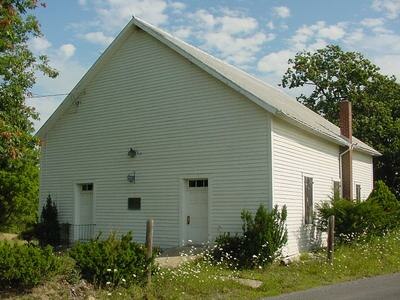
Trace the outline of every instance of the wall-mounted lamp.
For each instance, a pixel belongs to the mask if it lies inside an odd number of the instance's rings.
[[[129,173],[127,176],[127,178],[128,182],[133,183],[135,183],[136,178],[135,177],[135,172],[131,172],[133,173]]]
[[[132,158],[136,157],[136,156],[141,154],[142,153],[132,148],[130,148],[128,152],[128,156]]]

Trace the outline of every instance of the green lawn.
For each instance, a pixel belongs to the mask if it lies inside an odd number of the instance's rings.
[[[206,298],[231,299],[252,299],[306,289],[313,287],[382,274],[400,272],[400,230],[381,238],[376,238],[369,242],[343,246],[338,246],[335,253],[335,260],[332,266],[326,261],[324,251],[313,255],[303,254],[300,260],[286,267],[275,264],[263,269],[239,271],[231,271],[202,262],[192,263],[175,270],[163,271],[156,279],[150,293],[154,298],[163,299],[202,299]],[[230,276],[254,279],[262,281],[263,285],[257,290],[223,278]]]
[[[300,260],[287,266],[282,266],[275,264],[262,269],[233,271],[220,266],[215,266],[201,260],[185,264],[177,269],[161,269],[157,275],[153,276],[153,285],[148,289],[141,287],[134,287],[127,289],[122,287],[114,291],[100,290],[94,290],[90,285],[82,286],[82,282],[71,285],[65,284],[66,280],[61,278],[34,289],[29,293],[22,295],[17,293],[11,296],[23,299],[41,299],[45,295],[52,299],[59,298],[71,298],[72,289],[77,293],[79,298],[86,298],[91,295],[98,299],[138,299],[146,297],[150,299],[255,299],[334,283],[382,274],[400,272],[400,230],[383,237],[374,239],[370,242],[339,246],[336,248],[334,265],[327,263],[324,252],[312,254],[303,254]],[[254,279],[262,281],[263,285],[256,290],[229,279],[234,277]]]

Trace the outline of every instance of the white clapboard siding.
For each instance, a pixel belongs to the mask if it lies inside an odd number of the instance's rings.
[[[353,180],[354,184],[353,189],[353,198],[356,199],[356,184],[359,184],[361,187],[361,199],[363,200],[367,199],[373,188],[373,165],[372,156],[358,152],[353,152]]]
[[[288,211],[287,223],[289,240],[283,255],[294,255],[309,248],[311,244],[313,235],[313,229],[311,225],[304,225],[304,176],[312,177],[314,182],[313,187],[314,207],[322,201],[328,201],[333,193],[333,181],[339,179],[339,160],[338,156],[339,150],[338,146],[308,133],[278,119],[274,118],[272,123],[273,175],[273,204],[281,207],[286,204]]]
[[[141,30],[134,30],[79,97],[79,106],[72,106],[57,122],[47,135],[41,157],[41,204],[49,193],[58,204],[61,222],[74,222],[74,187],[79,183],[94,182],[94,221],[97,225],[97,230],[106,234],[111,230],[122,232],[133,230],[136,241],[144,241],[146,218],[155,218],[154,232],[155,244],[164,247],[179,245],[180,221],[179,216],[182,178],[194,176],[209,178],[210,233],[212,239],[220,232],[241,230],[240,212],[244,207],[253,210],[261,203],[270,205],[271,184],[269,115],[261,108],[223,84]],[[142,209],[138,211],[127,210],[127,197],[140,197]],[[135,158],[129,158],[127,153],[131,146],[143,153]],[[128,183],[127,174],[136,171],[136,184]]]

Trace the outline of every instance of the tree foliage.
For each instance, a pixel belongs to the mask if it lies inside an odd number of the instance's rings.
[[[43,246],[49,245],[54,246],[58,246],[60,242],[60,225],[58,219],[58,210],[55,202],[53,202],[50,195],[48,195],[45,206],[42,209],[40,220],[39,224],[37,224],[36,229],[36,234],[40,245]]]
[[[344,99],[351,101],[353,106],[353,129],[354,135],[375,148],[384,155],[375,160],[376,178],[384,180],[389,187],[399,196],[400,192],[400,86],[395,77],[381,74],[380,69],[361,54],[356,52],[345,52],[339,47],[331,44],[326,47],[312,52],[300,52],[293,58],[289,60],[289,68],[283,76],[281,85],[290,89],[302,87],[306,90],[297,97],[298,101],[338,125],[339,121],[339,102]]]
[[[30,90],[35,82],[35,75],[38,71],[48,76],[53,77],[57,76],[57,72],[50,67],[46,55],[36,56],[28,48],[28,42],[30,38],[41,36],[40,26],[36,18],[31,13],[40,5],[45,5],[33,0],[1,0],[0,5],[0,228],[18,227],[26,223],[35,221],[36,216],[38,181],[38,141],[33,135],[34,130],[32,120],[38,119],[38,115],[33,108],[26,104],[26,97],[30,95]]]

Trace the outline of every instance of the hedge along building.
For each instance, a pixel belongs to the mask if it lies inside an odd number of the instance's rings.
[[[49,194],[58,205],[60,220],[77,225],[95,224],[95,232],[133,231],[136,240],[144,242],[146,218],[155,218],[154,243],[164,248],[190,243],[210,241],[223,232],[241,232],[240,212],[244,209],[255,211],[261,203],[270,208],[274,205],[287,205],[289,241],[285,253],[292,256],[310,245],[310,225],[315,205],[331,197],[334,187],[339,188],[342,174],[359,198],[366,198],[372,189],[373,181],[372,159],[378,152],[355,138],[351,141],[339,128],[277,89],[137,18],[133,18],[66,98],[37,134],[42,139],[41,158],[40,208]],[[72,239],[81,239],[80,233],[74,233]],[[352,151],[342,155],[351,145]],[[345,164],[345,171],[339,166],[341,162]]]

